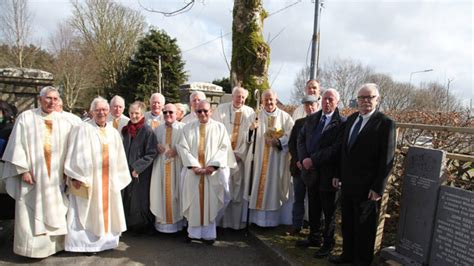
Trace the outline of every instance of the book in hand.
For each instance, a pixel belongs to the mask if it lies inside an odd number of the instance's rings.
[[[69,182],[69,186],[68,193],[75,196],[85,198],[89,198],[89,188],[85,183],[81,183],[80,189],[79,187],[78,189],[71,183],[73,182]]]

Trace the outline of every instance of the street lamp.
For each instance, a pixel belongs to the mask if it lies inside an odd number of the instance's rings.
[[[427,70],[423,70],[412,72],[410,74],[409,83],[411,86],[412,75],[417,73],[430,72],[434,70],[432,69],[425,69]]]

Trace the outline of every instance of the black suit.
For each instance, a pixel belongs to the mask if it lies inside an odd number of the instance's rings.
[[[314,143],[314,134],[324,112],[320,111],[308,117],[298,139],[298,158],[301,163],[306,158],[310,158],[314,168],[302,171],[302,178],[308,188],[310,233],[310,240],[316,240],[320,239],[320,234],[319,230],[321,223],[321,213],[324,212],[325,222],[323,233],[324,245],[331,246],[334,244],[335,215],[335,209],[336,189],[332,187],[332,179],[337,176],[338,161],[342,138],[338,137],[342,131],[346,118],[339,115],[338,109],[336,108],[330,120],[324,128],[318,140]]]
[[[367,200],[370,189],[382,196],[387,178],[392,168],[396,144],[395,133],[395,122],[379,111],[375,111],[361,130],[350,149],[348,143],[351,129],[360,114],[356,113],[349,117],[343,134],[340,165],[340,180],[342,184],[342,222],[343,244],[343,256],[353,260],[356,265],[370,265],[373,257],[377,216],[380,201]]]

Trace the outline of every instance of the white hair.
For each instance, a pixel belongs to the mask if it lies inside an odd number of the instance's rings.
[[[262,98],[264,98],[267,94],[275,97],[276,98],[278,97],[276,92],[275,91],[271,89],[269,89],[265,90],[262,94]]]
[[[336,89],[332,88],[329,88],[325,90],[322,92],[322,96],[323,98],[325,94],[331,92],[334,94],[338,102],[340,99],[340,95],[338,91]]]
[[[44,87],[40,90],[39,95],[41,97],[42,97],[46,96],[49,92],[54,91],[58,93],[59,96],[59,90],[56,88],[52,86],[47,86],[45,87]]]
[[[154,97],[158,97],[163,105],[165,104],[165,97],[160,93],[153,93],[150,97],[150,106],[152,101],[152,100]]]
[[[125,107],[125,102],[124,98],[118,95],[115,95],[110,101],[110,105],[116,105],[114,104],[118,101],[121,101],[122,102],[124,107]]]
[[[110,110],[110,107],[107,101],[107,100],[100,96],[97,97],[92,100],[90,107],[90,111],[94,111],[96,108],[97,104],[101,102],[106,104],[107,108],[107,110]]]
[[[200,100],[205,100],[206,98],[206,96],[204,92],[200,91],[193,91],[190,95],[189,101],[191,102],[193,98],[197,96],[197,98],[198,96]]]
[[[234,87],[232,90],[232,95],[234,95],[238,90],[239,92],[239,90],[244,92],[245,96],[245,98],[248,97],[249,92],[248,91],[248,90],[242,87],[236,86],[238,87]]]
[[[366,89],[372,91],[378,97],[380,96],[379,92],[378,85],[374,83],[365,83],[367,84],[363,84],[361,87],[360,86],[357,92],[357,95],[359,95],[360,91]]]

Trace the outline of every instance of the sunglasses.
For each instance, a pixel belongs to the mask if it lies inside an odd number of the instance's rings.
[[[196,113],[200,113],[199,114],[203,113],[207,114],[209,111],[210,110],[203,109],[200,109],[196,110]]]
[[[162,113],[165,115],[171,114],[170,115],[174,113],[173,111],[164,111]]]

